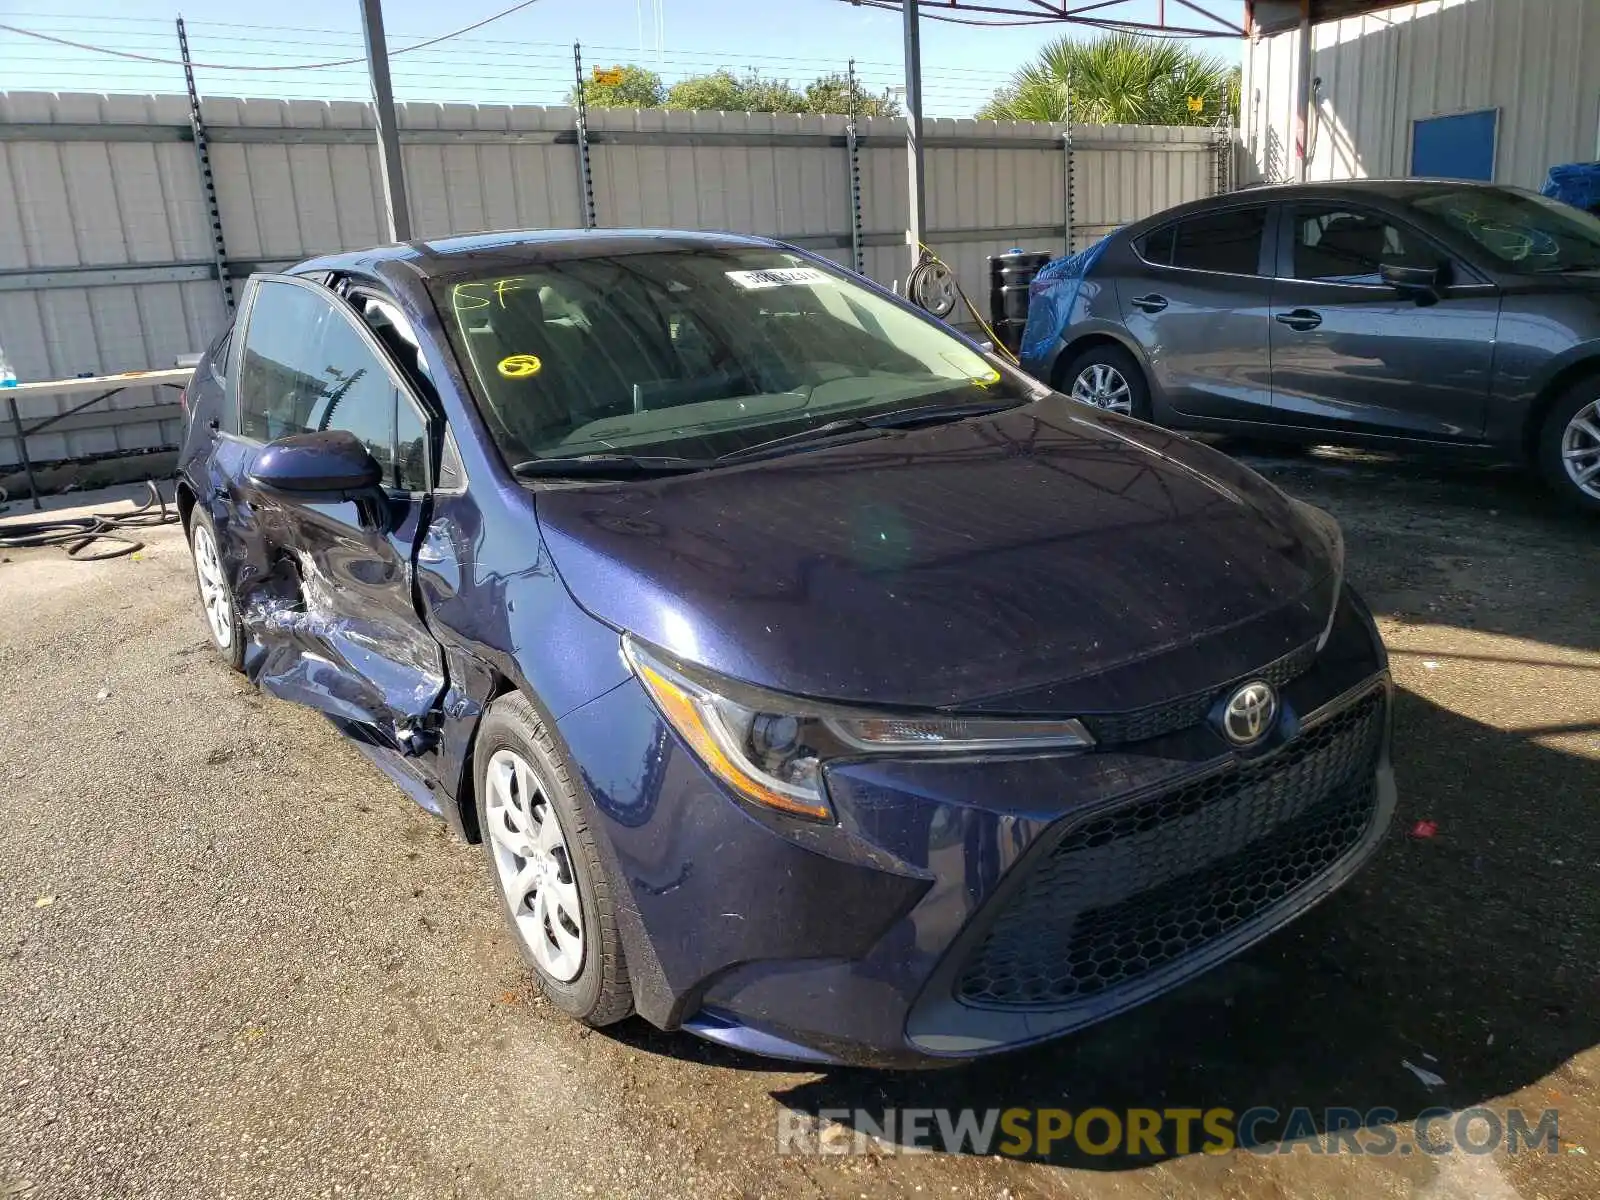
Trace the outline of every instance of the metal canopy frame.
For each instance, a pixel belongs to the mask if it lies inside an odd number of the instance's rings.
[[[852,5],[890,9],[919,8],[927,19],[942,20],[978,27],[1060,23],[1075,24],[1115,31],[1138,32],[1164,36],[1193,37],[1246,37],[1245,29],[1207,9],[1199,0],[1156,0],[1157,16],[1154,22],[1130,16],[1128,9],[1139,0],[984,0],[906,0],[848,0]],[[1168,21],[1169,3],[1173,13],[1180,16],[1179,22]]]
[[[1202,17],[1207,25],[1169,23],[1168,0],[1157,0],[1157,21],[1138,20],[1126,15],[1132,0],[985,0],[847,0],[853,5],[900,11],[903,15],[909,211],[907,238],[912,270],[921,262],[926,215],[921,66],[920,22],[923,18],[977,27],[1004,27],[1025,24],[1071,24],[1115,32],[1129,32],[1165,37],[1244,38],[1248,30],[1206,9],[1198,0],[1171,0],[1173,12],[1181,11],[1185,23]],[[1252,0],[1245,0],[1248,15]]]

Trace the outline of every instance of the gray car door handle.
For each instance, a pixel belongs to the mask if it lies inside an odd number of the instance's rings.
[[[1148,313],[1154,313],[1164,310],[1168,305],[1168,300],[1161,295],[1153,293],[1132,299],[1131,303],[1135,306]]]
[[[1274,318],[1279,322],[1297,331],[1308,331],[1317,327],[1323,322],[1320,314],[1308,309],[1298,308],[1289,312],[1279,314]]]

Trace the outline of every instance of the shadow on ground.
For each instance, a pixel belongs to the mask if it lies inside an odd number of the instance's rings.
[[[1460,465],[1429,459],[1326,448],[1301,453],[1265,452],[1259,446],[1230,442],[1219,445],[1293,495],[1332,511],[1345,529],[1349,574],[1375,611],[1405,623],[1436,624],[1512,636],[1584,650],[1600,650],[1600,621],[1592,616],[1600,598],[1600,518],[1578,512],[1552,495],[1534,475],[1513,468]]]

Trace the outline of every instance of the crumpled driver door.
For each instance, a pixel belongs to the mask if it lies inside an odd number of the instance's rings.
[[[265,275],[254,280],[247,300],[244,353],[238,373],[241,450],[230,486],[235,533],[249,532],[256,569],[237,591],[247,636],[245,670],[266,692],[323,711],[357,736],[411,755],[430,744],[432,711],[446,684],[442,649],[427,630],[416,603],[414,561],[430,510],[427,418],[379,341],[345,300],[310,280]],[[364,442],[385,473],[382,490],[360,500],[321,502],[272,491],[252,480],[250,466],[266,447],[284,435],[345,429]]]

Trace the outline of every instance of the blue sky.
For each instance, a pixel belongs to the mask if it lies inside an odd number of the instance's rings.
[[[902,58],[899,14],[831,0],[543,0],[462,39],[395,59],[397,99],[559,103],[572,82],[571,43],[582,40],[587,64],[639,61],[660,69],[667,80],[724,66],[739,70],[752,67],[802,83],[856,58],[862,78],[877,90],[899,82]],[[361,55],[358,0],[281,0],[253,9],[229,0],[80,0],[0,0],[0,22],[160,58],[176,58],[172,19],[182,8],[195,60],[225,66],[281,66]],[[924,67],[929,115],[969,116],[999,83],[1062,29],[1050,25],[979,30],[924,21]],[[0,32],[0,89],[180,92],[184,83],[177,67],[109,58]],[[268,72],[201,69],[201,94],[361,99],[367,93],[363,71],[358,67]],[[433,0],[385,0],[391,49],[453,29],[506,6],[512,0],[464,0],[445,6]],[[1129,0],[1117,14],[1152,21],[1161,0]],[[1243,0],[1204,0],[1205,8],[1237,23],[1242,20]],[[1222,38],[1204,46],[1232,63],[1240,58],[1240,43]],[[1172,0],[1168,20],[1203,23]]]

